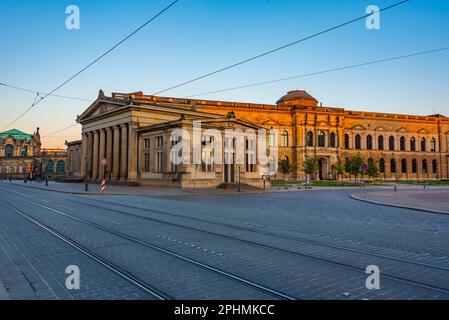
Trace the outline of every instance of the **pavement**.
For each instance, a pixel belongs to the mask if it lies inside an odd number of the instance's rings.
[[[150,247],[146,247],[106,231],[104,228],[130,236],[157,247],[299,299],[363,300],[368,299],[449,299],[449,217],[393,207],[376,205],[351,199],[354,189],[334,190],[322,190],[315,192],[281,192],[242,194],[205,193],[194,197],[189,193],[160,191],[160,195],[149,197],[126,195],[118,197],[110,195],[83,195],[24,188],[21,184],[5,182],[0,183],[0,279],[9,289],[10,299],[153,299],[148,294],[23,217],[17,210],[76,242],[116,266],[137,277],[143,282],[168,294],[175,299],[216,299],[220,300],[271,299],[266,293]],[[366,277],[365,268],[370,265],[378,265],[381,271],[381,289],[369,291],[365,286]],[[81,271],[81,289],[73,291],[66,288],[66,268],[70,265],[78,265]],[[86,224],[78,219],[91,222]]]
[[[409,209],[449,215],[449,189],[440,187],[441,188],[428,188],[424,190],[403,189],[396,192],[394,191],[373,191],[357,193],[352,195],[352,198],[357,200],[369,202],[375,204]]]

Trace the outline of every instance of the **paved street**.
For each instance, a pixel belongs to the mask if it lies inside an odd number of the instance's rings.
[[[161,193],[150,196],[83,195],[59,193],[29,188],[3,181],[0,186],[0,299],[352,299],[449,299],[449,216],[413,210],[376,205],[351,199],[354,190],[327,190],[304,192],[277,192],[258,194]],[[364,284],[368,276],[364,271],[371,264],[380,268],[380,290],[368,290]],[[69,290],[66,286],[66,267],[70,265],[78,266],[80,271],[80,290]]]

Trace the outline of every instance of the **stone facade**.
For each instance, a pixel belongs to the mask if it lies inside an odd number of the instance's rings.
[[[0,176],[3,178],[20,179],[31,178],[43,178],[48,175],[48,179],[64,178],[66,173],[66,166],[67,154],[65,150],[61,149],[42,149],[41,146],[39,127],[33,134],[28,134],[16,129],[0,133]]]
[[[297,165],[298,171],[292,175],[294,178],[305,179],[302,169],[305,158],[316,155],[319,159],[320,167],[316,179],[337,179],[335,166],[338,159],[344,159],[359,154],[367,160],[371,159],[377,162],[381,169],[381,178],[388,180],[448,179],[449,145],[449,119],[441,115],[421,116],[352,111],[334,107],[318,106],[317,100],[304,91],[297,90],[290,92],[273,105],[147,96],[140,92],[127,94],[115,93],[110,97],[106,97],[101,91],[98,98],[77,120],[83,125],[82,159],[85,159],[85,165],[81,166],[81,176],[96,180],[102,177],[100,159],[108,159],[106,175],[115,180],[137,183],[142,183],[142,169],[138,164],[142,162],[141,136],[146,132],[143,128],[179,120],[180,116],[206,120],[223,118],[232,111],[238,121],[268,129],[276,129],[279,133],[279,159],[288,159]]]
[[[81,179],[82,151],[82,140],[77,140],[79,141],[66,142],[67,150],[67,178],[72,179]]]

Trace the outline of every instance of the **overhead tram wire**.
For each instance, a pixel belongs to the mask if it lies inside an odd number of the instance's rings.
[[[449,46],[441,48],[424,51],[398,56],[357,64],[340,67],[299,75],[287,77],[282,78],[278,79],[255,83],[234,87],[212,91],[191,95],[189,95],[185,98],[191,98],[206,95],[230,91],[269,84],[279,82],[300,78],[317,75],[339,71],[345,70],[352,69],[359,67],[371,65],[409,58],[422,55],[444,51],[449,50]],[[75,124],[56,131],[49,134],[43,137],[47,137],[52,135],[66,130],[77,125]],[[63,97],[68,99],[85,100],[90,102],[94,100],[85,99],[74,97]],[[28,91],[37,93],[38,92],[30,89],[25,89]]]
[[[64,128],[60,129],[43,136],[42,138],[50,137],[57,133],[59,133],[63,131],[67,130],[80,124],[76,123],[74,124],[73,124]]]
[[[445,47],[436,49],[418,52],[410,54],[393,57],[377,60],[356,64],[329,69],[315,72],[298,75],[260,82],[254,83],[233,87],[211,91],[190,95],[186,96],[186,98],[190,98],[207,95],[242,89],[259,86],[280,82],[301,78],[317,75],[334,72],[345,70],[387,62],[409,58],[422,55],[444,51],[449,50],[449,47]]]
[[[126,41],[138,32],[165,12],[180,0],[175,0],[151,18],[142,25],[135,30],[104,53],[90,63],[85,67],[52,90],[49,93],[42,97],[38,101],[34,103],[27,109],[22,113],[13,121],[5,127],[2,131],[7,129],[16,122],[37,105],[46,98],[65,85],[79,75],[85,71],[100,60],[115,49]]]
[[[3,86],[8,88],[15,89],[21,91],[32,93],[41,94],[45,96],[46,95],[59,98],[74,100],[89,102],[94,101],[91,99],[87,99],[83,98],[75,97],[60,95],[44,93],[43,92],[30,89],[21,87],[15,86],[0,82],[0,86]]]
[[[373,15],[373,13],[370,13],[343,23],[298,40],[282,46],[252,57],[241,61],[206,74],[192,79],[178,84],[157,92],[151,95],[155,96],[160,94],[186,85],[211,76],[255,60],[300,43],[319,36],[325,34],[353,23],[367,18]],[[389,6],[383,8],[378,11],[378,13],[388,10],[408,2],[411,0],[404,0]]]

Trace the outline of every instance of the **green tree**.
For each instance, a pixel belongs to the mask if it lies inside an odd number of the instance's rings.
[[[342,175],[344,174],[345,169],[345,165],[341,158],[339,158],[338,157],[337,162],[335,165],[335,169],[339,177],[342,179]]]
[[[367,175],[368,175],[371,181],[371,178],[377,178],[379,175],[379,169],[375,161],[374,160],[370,160],[368,163]]]
[[[355,180],[357,180],[357,178],[360,173],[360,169],[363,163],[364,163],[364,158],[359,155],[355,155],[357,156],[353,156],[346,162],[345,167],[345,171],[349,173],[351,179],[351,175],[353,175],[355,176]]]
[[[313,157],[309,157],[305,159],[303,166],[303,169],[306,175],[307,175],[306,182],[306,189],[308,186],[307,184],[309,180],[309,176],[313,176],[317,171],[319,167],[319,161],[318,157],[314,156]]]
[[[279,161],[278,170],[279,172],[283,174],[284,180],[285,182],[286,178],[286,175],[290,173],[291,171],[291,166],[289,160],[290,159],[284,159]]]

